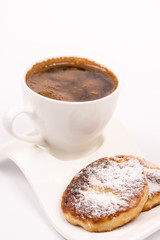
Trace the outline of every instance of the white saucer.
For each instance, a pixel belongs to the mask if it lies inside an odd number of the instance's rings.
[[[77,172],[91,162],[101,157],[109,156],[119,154],[125,154],[142,155],[127,132],[124,126],[116,119],[112,119],[103,134],[103,144],[93,153],[85,157],[70,161],[68,160],[60,160],[56,158],[50,153],[40,148],[36,147],[31,144],[16,140],[9,143],[0,149],[1,154],[11,159],[21,170],[29,182],[39,200],[44,211],[45,212],[54,228],[64,237],[69,240],[123,240],[121,239],[139,240],[143,239],[151,234],[160,228],[160,206],[156,207],[149,211],[141,214],[137,219],[113,231],[104,233],[90,233],[79,227],[74,226],[68,223],[64,218],[60,208],[61,198],[63,192],[70,181]]]

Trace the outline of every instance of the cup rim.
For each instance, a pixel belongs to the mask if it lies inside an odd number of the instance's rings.
[[[109,69],[108,69],[116,78],[117,82],[117,86],[115,90],[106,96],[98,99],[86,101],[78,101],[80,102],[58,100],[50,98],[47,97],[37,93],[30,88],[29,87],[26,82],[26,75],[27,73],[31,68],[34,64],[32,64],[32,66],[26,71],[22,82],[23,86],[27,88],[29,92],[30,92],[36,96],[42,99],[46,100],[50,102],[54,102],[60,104],[70,104],[72,105],[91,104],[103,101],[110,98],[118,92],[119,92],[120,88],[120,82],[118,77],[117,79],[117,76]],[[98,63],[98,65],[99,65],[106,68],[104,65]],[[74,56],[73,58],[78,58]],[[46,60],[41,60],[44,61]],[[56,56],[55,58],[57,58]],[[80,56],[79,58],[81,58]],[[97,63],[96,61],[95,63]]]

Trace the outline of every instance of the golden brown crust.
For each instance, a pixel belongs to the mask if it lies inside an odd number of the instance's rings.
[[[154,195],[150,198],[148,198],[143,208],[143,211],[147,211],[153,208],[154,207],[158,206],[159,204],[160,206],[160,193]]]
[[[155,207],[160,204],[160,168],[156,166],[156,165],[149,162],[148,166],[145,166],[145,173],[148,181],[149,187],[149,195],[147,200],[144,206],[143,211],[146,211],[152,209],[154,207]]]
[[[118,216],[111,219],[106,219],[95,223],[92,220],[86,221],[80,219],[74,218],[70,212],[64,212],[64,215],[67,221],[74,225],[83,227],[86,230],[90,232],[101,232],[110,231],[123,225],[138,217],[141,212],[146,201],[148,197],[148,186],[146,186],[145,189],[144,194],[141,199],[137,206],[124,212],[121,212]]]
[[[160,168],[155,164],[151,162],[146,160],[143,158],[136,156],[129,155],[123,156],[125,155],[118,155],[120,156],[116,156],[120,161],[121,157],[123,160],[124,158],[127,159],[133,157],[133,158],[138,160],[144,167],[144,172],[146,176],[149,186],[149,193],[148,198],[143,208],[143,211],[146,211],[151,209],[156,206],[160,204]]]
[[[126,223],[137,217],[140,213],[148,197],[148,186],[144,175],[141,170],[142,168],[141,164],[137,165],[134,165],[134,161],[130,162],[130,160],[125,158],[124,161],[117,161],[116,158],[103,158],[92,163],[78,173],[72,180],[63,194],[61,205],[65,218],[71,223],[75,225],[80,225],[88,231],[94,231],[98,232],[105,231],[109,231]],[[133,171],[137,171],[138,171],[134,177]],[[105,176],[101,177],[105,172]],[[112,172],[114,176],[112,179]],[[104,177],[107,176],[108,180]],[[118,181],[120,181],[120,186],[118,182]],[[102,198],[102,197],[104,197],[104,202]],[[98,208],[97,205],[97,200],[98,202]]]

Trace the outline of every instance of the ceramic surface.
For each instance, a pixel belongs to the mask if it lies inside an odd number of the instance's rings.
[[[142,155],[123,125],[116,118],[111,121],[103,133],[102,137],[103,141],[95,151],[85,157],[77,159],[71,161],[54,157],[53,153],[52,153],[28,143],[18,140],[10,142],[1,148],[0,153],[9,158],[19,167],[29,182],[42,206],[43,209],[55,229],[68,240],[120,240],[124,239],[137,240],[141,240],[148,236],[160,228],[160,206],[157,207],[147,212],[142,213],[137,219],[113,231],[104,233],[90,233],[79,227],[74,226],[68,223],[63,216],[60,206],[61,198],[63,192],[70,181],[77,172],[91,162],[101,157],[119,154],[132,154],[142,156]]]

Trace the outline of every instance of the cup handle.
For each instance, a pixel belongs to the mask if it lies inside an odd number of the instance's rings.
[[[35,119],[36,117],[35,113],[32,107],[30,106],[15,106],[8,110],[5,115],[3,121],[4,121],[4,125],[6,129],[11,134],[15,137],[21,140],[38,145],[45,147],[49,146],[47,144],[40,134],[35,134],[31,136],[22,134],[16,133],[13,126],[14,121],[18,115],[19,115],[23,113],[29,114],[28,115],[31,119]]]

